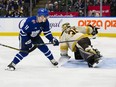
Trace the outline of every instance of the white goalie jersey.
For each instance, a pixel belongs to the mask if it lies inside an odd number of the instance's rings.
[[[76,44],[78,48],[79,46],[77,42],[79,40],[83,38],[87,37],[87,35],[91,35],[93,31],[93,28],[90,26],[84,26],[74,27],[76,26],[71,27],[69,23],[66,23],[62,25],[62,33],[60,37],[60,41],[68,41],[65,43],[61,43],[60,45],[60,49],[61,55],[65,55],[68,54],[68,48],[73,52],[75,52],[76,48]],[[67,42],[71,40],[78,40],[73,42]]]

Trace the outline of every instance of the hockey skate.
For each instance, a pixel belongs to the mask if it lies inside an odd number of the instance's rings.
[[[50,60],[50,62],[55,66],[59,65],[58,64],[58,62],[54,59]]]
[[[67,54],[60,54],[62,58],[63,57],[71,58],[72,57]]]
[[[103,61],[102,60],[101,58],[96,58],[94,63],[92,67],[95,68],[97,68],[99,63]]]
[[[16,70],[15,69],[15,64],[14,63],[10,63],[5,70],[12,71]]]
[[[93,67],[93,68],[97,67],[98,64],[102,61],[100,56],[99,58],[97,54],[97,57],[96,55],[92,55],[90,56],[89,56],[87,60],[88,66],[89,67]]]

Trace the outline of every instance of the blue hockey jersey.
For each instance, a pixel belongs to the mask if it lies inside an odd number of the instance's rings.
[[[53,37],[50,30],[49,26],[49,22],[47,19],[46,22],[41,22],[40,24],[37,20],[36,16],[31,16],[33,17],[29,17],[24,24],[20,31],[20,35],[22,36],[26,36],[31,38],[35,38],[37,36],[41,34],[41,32],[43,32],[47,39],[51,41],[53,38]]]

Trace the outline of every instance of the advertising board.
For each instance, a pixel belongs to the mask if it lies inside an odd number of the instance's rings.
[[[62,29],[61,30],[62,24],[63,24],[67,22],[70,23],[71,26],[85,26],[90,24],[94,26],[96,26],[100,28],[99,31],[99,33],[105,33],[116,34],[116,17],[80,17],[76,18],[78,17],[75,17],[71,18],[49,18],[50,26],[51,31],[56,33],[60,33]],[[3,32],[10,32],[8,33],[13,32],[19,32],[19,23],[21,20],[20,27],[24,25],[23,24],[26,18],[0,18],[0,30],[1,34]]]

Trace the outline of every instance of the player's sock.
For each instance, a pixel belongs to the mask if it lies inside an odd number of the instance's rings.
[[[43,45],[38,47],[44,54],[50,61],[54,66],[58,65],[58,63],[54,58],[51,52],[46,45]]]

